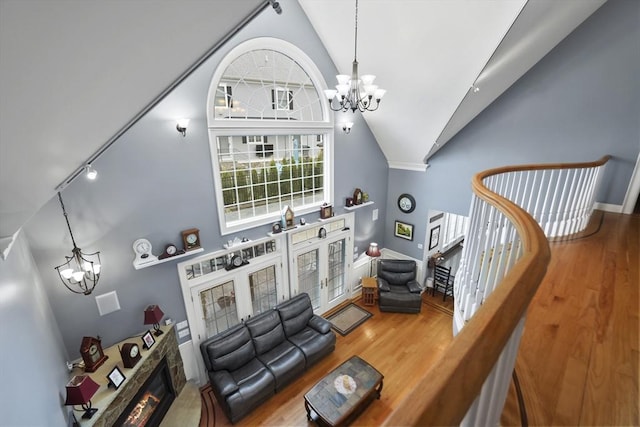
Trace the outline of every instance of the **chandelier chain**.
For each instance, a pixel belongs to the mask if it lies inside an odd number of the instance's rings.
[[[68,218],[68,215],[65,209],[65,207],[60,192],[58,192],[58,196],[63,212],[71,238],[74,248],[78,247],[77,246],[72,232]]]
[[[356,0],[355,15],[355,35],[354,40],[355,38],[354,47],[354,61],[358,60],[357,59],[357,46],[358,26],[358,0]]]

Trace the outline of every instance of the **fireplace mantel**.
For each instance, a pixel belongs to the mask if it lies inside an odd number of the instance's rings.
[[[176,336],[172,326],[161,327],[164,333],[158,337],[154,337],[156,341],[150,350],[143,349],[141,337],[134,337],[126,339],[104,350],[109,357],[99,369],[92,373],[86,373],[81,369],[76,368],[71,373],[70,378],[76,375],[88,375],[101,386],[97,392],[91,400],[92,406],[99,409],[90,420],[81,419],[81,412],[75,413],[81,427],[97,426],[95,427],[110,426],[115,422],[162,359],[166,357],[173,386],[177,396],[182,390],[186,382],[183,362],[178,347]],[[140,344],[142,359],[131,369],[124,368],[118,347],[127,342],[135,342]],[[122,372],[126,378],[123,384],[116,390],[109,388],[107,376],[116,365]]]

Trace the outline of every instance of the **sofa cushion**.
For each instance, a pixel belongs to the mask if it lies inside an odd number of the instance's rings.
[[[245,322],[253,341],[256,352],[259,355],[269,351],[285,341],[285,336],[282,324],[278,313],[274,310],[269,310],[251,318]]]
[[[236,422],[262,403],[275,393],[275,381],[273,376],[265,366],[258,359],[254,359],[230,374],[238,385],[238,390],[225,398],[223,409],[233,424]]]
[[[287,301],[277,306],[276,309],[280,315],[286,336],[289,337],[295,335],[306,327],[309,320],[313,315],[313,310],[309,296],[305,293],[301,293]]]
[[[302,374],[306,365],[306,360],[304,355],[300,349],[287,340],[281,343],[270,350],[257,356],[259,360],[263,363],[275,378],[275,390],[278,391]]]
[[[331,353],[335,348],[336,337],[334,332],[330,331],[323,335],[310,327],[306,327],[301,331],[287,339],[303,351],[306,361],[306,367],[308,368],[326,355]]]
[[[256,355],[253,343],[249,332],[245,325],[240,324],[233,327],[209,340],[205,341],[201,347],[205,361],[210,366],[210,370],[226,370],[233,371],[252,360]]]

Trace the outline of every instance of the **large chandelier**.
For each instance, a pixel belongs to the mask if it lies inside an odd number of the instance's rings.
[[[342,74],[336,76],[338,83],[336,90],[330,89],[324,91],[328,99],[330,108],[334,111],[340,111],[347,112],[350,108],[354,113],[357,109],[362,112],[376,110],[379,106],[380,101],[386,91],[373,84],[376,75],[364,75],[359,77],[358,72],[357,49],[358,0],[356,0],[355,17],[355,27],[354,60],[352,66],[352,72],[351,76]],[[335,107],[333,101],[336,97],[339,106]],[[375,106],[373,101],[375,98]]]
[[[64,285],[73,293],[88,295],[93,291],[99,280],[101,267],[100,260],[100,252],[96,252],[92,254],[85,254],[77,246],[69,223],[68,216],[65,209],[60,192],[58,192],[58,196],[73,244],[72,256],[65,256],[67,262],[55,267]]]

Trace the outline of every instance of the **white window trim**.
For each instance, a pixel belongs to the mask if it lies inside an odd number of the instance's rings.
[[[324,201],[333,205],[334,195],[334,117],[323,94],[328,87],[321,73],[313,61],[301,50],[291,43],[275,38],[264,37],[248,40],[232,49],[222,60],[214,72],[210,85],[207,100],[207,117],[214,186],[221,234],[225,235],[272,223],[279,219],[279,214],[275,213],[238,221],[232,226],[226,224],[224,212],[224,204],[217,151],[215,140],[219,136],[279,135],[302,134],[322,134],[324,138],[323,156],[324,172],[323,179]],[[322,113],[323,121],[278,121],[242,119],[243,120],[215,117],[215,94],[221,79],[228,66],[240,56],[250,51],[264,49],[277,51],[295,60],[305,71],[318,91]],[[318,211],[322,201],[309,207],[295,211],[296,216]]]

